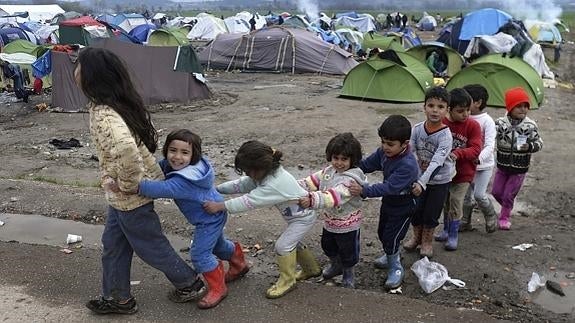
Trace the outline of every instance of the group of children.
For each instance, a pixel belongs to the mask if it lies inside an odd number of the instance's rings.
[[[530,99],[522,88],[514,88],[506,92],[507,115],[495,123],[483,110],[488,99],[487,92],[481,85],[471,85],[449,92],[440,86],[427,91],[424,107],[426,120],[412,127],[405,117],[398,115],[389,116],[377,130],[382,146],[363,159],[361,143],[350,133],[338,134],[328,142],[325,153],[328,166],[298,181],[281,166],[282,152],[258,141],[248,141],[242,144],[235,157],[235,169],[242,177],[214,186],[214,171],[208,160],[202,155],[201,138],[189,130],[175,130],[168,135],[162,150],[163,160],[156,164],[152,154],[156,149],[157,134],[124,66],[114,54],[104,49],[88,48],[81,52],[74,74],[77,83],[90,100],[90,129],[98,154],[103,185],[110,208],[103,236],[103,272],[102,297],[87,302],[87,307],[97,313],[136,313],[137,305],[130,291],[130,265],[134,251],[145,262],[162,271],[175,287],[167,296],[174,302],[198,301],[198,308],[213,308],[228,295],[226,284],[244,276],[249,270],[240,244],[225,238],[224,229],[228,214],[275,206],[288,225],[274,244],[280,278],[265,292],[268,299],[281,297],[295,288],[297,281],[320,276],[329,279],[342,275],[342,285],[351,289],[355,286],[354,267],[359,261],[362,199],[381,197],[378,233],[385,254],[376,260],[376,266],[387,269],[386,290],[401,286],[404,275],[400,254],[400,245],[411,223],[414,235],[403,245],[406,250],[414,250],[419,246],[421,255],[431,257],[433,235],[442,211],[444,228],[434,239],[445,242],[445,250],[457,250],[459,230],[470,230],[473,200],[485,215],[487,232],[495,232],[497,217],[486,191],[494,163],[493,148],[497,147],[497,170],[493,185],[493,195],[502,207],[498,222],[500,230],[509,230],[512,205],[528,169],[531,154],[543,147],[535,122],[526,117]],[[180,211],[195,228],[190,253],[193,269],[176,254],[163,234],[153,203],[153,198],[173,198]],[[321,247],[331,263],[322,270],[313,253],[301,242],[319,217],[323,222]],[[383,181],[368,185],[366,173],[382,171]],[[221,194],[244,194],[226,201]],[[223,261],[228,261],[228,270],[224,269]]]

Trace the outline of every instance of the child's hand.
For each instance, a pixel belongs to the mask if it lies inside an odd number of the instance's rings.
[[[420,161],[419,164],[421,171],[425,172],[427,169],[429,165],[429,162],[425,161]]]
[[[529,149],[529,144],[525,143],[518,147],[518,151],[528,151]]]
[[[453,152],[451,153],[450,153],[449,157],[454,161],[456,161],[458,159],[457,154],[456,156]]]
[[[417,182],[412,184],[412,194],[416,196],[420,196],[423,191],[423,187],[418,183]]]
[[[298,205],[304,208],[309,208],[311,205],[311,201],[309,197],[300,197]]]
[[[363,190],[363,187],[357,183],[358,182],[352,181],[348,186],[349,191],[352,196],[360,196]]]
[[[213,214],[220,212],[225,210],[225,205],[223,202],[206,201],[203,205],[204,210],[208,213]]]
[[[103,181],[101,185],[105,192],[109,192],[116,193],[120,192],[120,190],[116,182],[112,177],[106,176]]]

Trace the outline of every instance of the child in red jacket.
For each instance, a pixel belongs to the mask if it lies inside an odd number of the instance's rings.
[[[447,200],[444,209],[444,231],[436,237],[436,241],[446,241],[445,246],[446,250],[452,251],[457,249],[459,224],[463,214],[463,204],[465,195],[475,175],[476,169],[475,161],[478,157],[482,148],[482,132],[480,126],[476,121],[469,118],[472,97],[463,89],[457,88],[450,92],[450,101],[448,114],[442,122],[450,128],[453,139],[453,148],[449,157],[456,162],[456,173],[452,180]]]

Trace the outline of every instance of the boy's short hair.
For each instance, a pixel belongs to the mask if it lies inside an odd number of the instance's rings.
[[[466,90],[471,97],[474,102],[476,102],[480,100],[482,101],[481,105],[478,110],[482,110],[485,109],[487,102],[489,98],[489,95],[486,88],[483,86],[479,84],[470,84],[464,86],[463,89]]]
[[[409,140],[411,136],[411,125],[408,119],[401,115],[392,115],[385,119],[381,125],[378,129],[378,134],[380,138],[393,141],[398,141],[403,142]]]
[[[449,105],[450,108],[461,107],[465,107],[469,108],[472,102],[472,99],[468,92],[462,88],[455,88],[449,92],[450,96],[450,100]]]
[[[424,102],[427,102],[429,99],[434,98],[441,100],[445,102],[446,102],[448,106],[450,102],[450,95],[448,91],[443,87],[442,87],[436,86],[438,87],[433,87],[426,92],[425,94],[425,98]]]

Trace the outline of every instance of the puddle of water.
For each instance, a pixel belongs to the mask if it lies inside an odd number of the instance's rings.
[[[552,312],[560,314],[571,313],[575,313],[575,280],[566,278],[568,272],[560,271],[555,271],[549,272],[543,274],[546,280],[554,281],[560,284],[566,296],[561,296],[551,292],[545,287],[541,287],[531,295],[531,300],[535,303]]]

